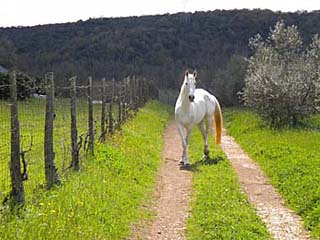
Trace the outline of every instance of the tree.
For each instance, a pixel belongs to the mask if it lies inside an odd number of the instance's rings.
[[[34,79],[23,73],[19,72],[17,74],[17,96],[18,100],[24,100],[27,98],[31,97],[32,92],[33,93],[43,93],[43,84],[42,79],[38,78]],[[9,73],[5,73],[7,74],[0,74],[0,86],[2,85],[4,87],[0,87],[0,98],[5,100],[10,98],[9,83]]]
[[[108,79],[121,79],[129,75],[144,76],[148,79],[154,80],[158,87],[179,89],[181,76],[186,69],[197,69],[202,86],[208,89],[217,96],[223,105],[230,105],[237,104],[238,97],[236,93],[243,85],[242,72],[242,62],[241,57],[249,57],[248,39],[259,32],[264,38],[268,35],[270,26],[274,25],[278,19],[283,19],[288,23],[297,25],[301,31],[301,35],[308,45],[314,33],[319,33],[320,25],[320,11],[291,13],[273,12],[269,10],[244,10],[218,10],[206,12],[182,13],[151,16],[116,18],[91,19],[74,23],[54,24],[30,27],[6,28],[0,28],[0,60],[0,64],[7,68],[14,66],[32,76],[41,76],[48,71],[54,71],[55,79],[59,86],[70,84],[66,80],[71,75],[77,75],[79,80],[92,76],[94,80],[104,77]],[[232,59],[232,56],[241,56],[237,59]]]
[[[17,59],[16,53],[16,49],[12,41],[9,40],[5,38],[0,38],[0,65],[2,65],[7,68],[10,68],[16,65]]]
[[[270,121],[272,125],[297,125],[300,120],[316,111],[320,98],[319,58],[320,51],[319,37],[315,36],[312,41],[307,50],[303,49],[303,44],[298,30],[296,26],[290,26],[286,27],[283,21],[275,23],[274,29],[271,30],[267,39],[263,40],[259,34],[250,40],[249,45],[254,52],[253,56],[249,58],[249,65],[245,79],[244,100],[246,105],[254,108],[265,118]]]

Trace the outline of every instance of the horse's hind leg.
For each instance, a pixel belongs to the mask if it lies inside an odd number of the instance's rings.
[[[178,131],[181,139],[183,150],[183,152],[182,157],[179,164],[182,164],[183,165],[187,156],[187,144],[185,135],[184,128],[181,124],[178,124]]]
[[[200,122],[199,127],[203,137],[204,145],[204,157],[207,158],[209,157],[209,153],[208,140],[208,132],[209,128],[206,127],[205,121],[201,121],[203,122]]]

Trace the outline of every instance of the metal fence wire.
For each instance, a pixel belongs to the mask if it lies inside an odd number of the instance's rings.
[[[34,190],[44,185],[49,188],[60,182],[60,178],[70,169],[78,170],[82,162],[88,154],[94,154],[94,141],[105,141],[107,135],[112,133],[118,128],[140,107],[144,105],[150,96],[150,84],[143,78],[129,77],[119,81],[102,79],[98,80],[90,77],[86,80],[87,84],[77,85],[77,77],[72,77],[63,85],[54,85],[54,73],[47,73],[44,80],[46,95],[37,94],[38,88],[31,89],[34,94],[22,101],[13,101],[13,95],[17,95],[16,73],[11,71],[10,76],[11,81],[9,85],[0,85],[0,88],[7,88],[16,91],[10,91],[11,100],[0,100],[0,203],[5,204],[10,198],[15,203],[23,204],[25,196],[32,196]],[[14,113],[12,106],[16,106],[18,114]],[[12,133],[17,134],[15,141]],[[17,125],[12,121],[19,121]]]
[[[11,185],[10,184],[10,171],[9,167],[10,153],[10,102],[8,101],[3,101],[5,100],[1,101],[0,110],[0,200],[3,200],[5,196],[10,190]],[[4,88],[6,86],[0,86],[0,88]]]

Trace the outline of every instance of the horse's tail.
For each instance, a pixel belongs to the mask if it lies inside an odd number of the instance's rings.
[[[215,104],[214,117],[215,131],[216,137],[215,135],[215,140],[216,144],[220,144],[221,143],[222,127],[223,122],[222,121],[222,117],[221,108],[219,103],[217,99],[215,99]]]

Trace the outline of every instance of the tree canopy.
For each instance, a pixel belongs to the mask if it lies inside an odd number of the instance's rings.
[[[248,57],[251,53],[248,47],[248,39],[258,33],[263,37],[267,36],[270,28],[279,20],[283,19],[288,25],[294,24],[298,26],[304,43],[309,44],[313,35],[319,32],[320,26],[320,11],[287,13],[275,12],[268,10],[244,10],[219,10],[208,12],[182,13],[151,16],[116,18],[101,18],[62,24],[54,24],[30,27],[8,28],[0,28],[0,43],[5,42],[8,47],[0,47],[0,64],[13,63],[21,70],[33,75],[42,75],[47,71],[54,71],[57,80],[63,83],[71,75],[76,74],[80,79],[84,79],[90,74],[95,79],[103,77],[120,79],[128,75],[142,75],[155,81],[159,87],[164,88],[178,89],[184,72],[186,68],[197,69],[199,76],[199,85],[207,88],[227,105],[236,104],[236,93],[243,86],[244,64],[241,58]],[[11,62],[8,56],[12,56]]]

